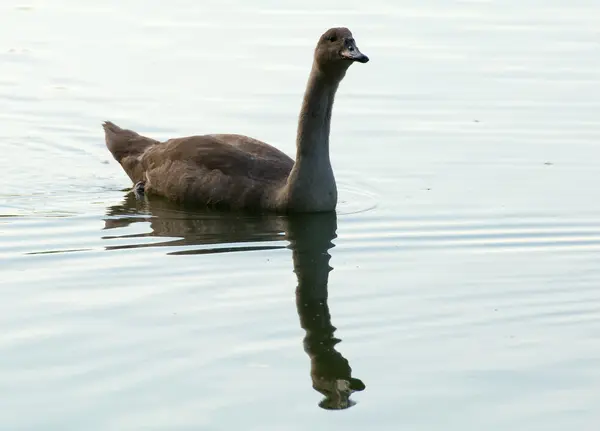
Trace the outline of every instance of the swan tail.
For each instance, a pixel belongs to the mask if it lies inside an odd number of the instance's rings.
[[[139,181],[143,178],[138,178],[143,174],[140,160],[143,153],[150,147],[159,143],[159,141],[143,136],[131,130],[121,128],[110,121],[104,121],[103,126],[105,134],[106,145],[113,156],[121,165],[129,177],[135,182]]]
[[[132,156],[139,156],[149,147],[160,142],[153,139],[145,137],[131,130],[121,128],[110,121],[105,121],[103,125],[107,147],[115,159],[120,163],[125,157]]]

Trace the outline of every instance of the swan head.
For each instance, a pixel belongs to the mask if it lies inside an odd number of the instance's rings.
[[[324,71],[345,71],[353,62],[367,63],[370,59],[360,51],[352,34],[349,29],[342,27],[337,28],[332,28],[326,31],[320,38],[315,51],[315,60],[320,69]]]

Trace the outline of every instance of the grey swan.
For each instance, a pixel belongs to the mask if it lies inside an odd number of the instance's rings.
[[[138,193],[161,196],[181,204],[201,205],[236,210],[249,209],[289,213],[334,211],[337,204],[337,188],[329,157],[329,140],[332,109],[336,92],[350,65],[355,62],[366,63],[370,59],[360,52],[350,30],[343,28],[330,28],[320,38],[315,49],[313,63],[298,120],[296,161],[271,145],[249,137],[235,134],[214,134],[176,138],[161,142],[120,127],[109,121],[103,123],[107,147],[132,181]]]

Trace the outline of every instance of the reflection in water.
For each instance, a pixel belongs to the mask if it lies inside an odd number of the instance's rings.
[[[268,214],[251,215],[203,210],[186,211],[166,201],[158,199],[137,200],[133,194],[129,193],[122,204],[108,208],[105,229],[121,228],[137,222],[150,222],[151,232],[121,236],[105,236],[104,239],[159,237],[170,239],[157,243],[110,246],[105,248],[112,249],[157,246],[194,246],[194,248],[169,254],[197,254],[286,248],[278,245],[261,246],[256,243],[288,240],[293,253],[294,271],[297,277],[296,303],[301,325],[306,332],[304,339],[304,349],[311,359],[311,375],[313,388],[325,396],[319,405],[325,409],[346,409],[355,404],[349,398],[354,391],[362,391],[365,387],[361,380],[352,377],[349,362],[334,348],[341,340],[333,336],[336,329],[332,324],[327,301],[329,272],[333,269],[329,266],[330,255],[328,250],[333,247],[332,240],[336,237],[337,218],[335,213],[286,216]]]
[[[334,348],[341,340],[333,336],[336,328],[332,325],[328,304],[328,276],[332,269],[329,265],[330,255],[328,250],[333,247],[332,241],[336,235],[337,219],[335,213],[295,216],[289,218],[287,232],[293,254],[294,268],[298,281],[296,296],[297,308],[302,328],[307,332],[304,341],[304,349],[311,359],[311,376],[314,388],[326,397],[318,404],[324,409],[343,409],[351,407],[355,403],[348,398],[355,391],[362,391],[365,387],[362,381],[351,377],[351,368],[347,360]]]
[[[122,245],[107,246],[106,250],[163,246],[175,247],[194,246],[192,250],[186,250],[168,253],[172,255],[217,253],[224,252],[262,250],[285,248],[285,245],[257,245],[261,242],[285,241],[285,217],[269,214],[249,214],[229,213],[206,209],[183,210],[182,208],[162,199],[138,200],[133,193],[129,193],[122,204],[109,207],[106,214],[111,218],[105,219],[105,229],[122,228],[137,222],[148,222],[152,231],[119,236],[104,236],[103,239],[145,239],[149,237],[164,238],[161,242],[144,242]]]

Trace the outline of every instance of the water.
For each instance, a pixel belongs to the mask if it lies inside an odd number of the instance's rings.
[[[184,430],[361,430],[593,430],[598,422],[600,303],[600,203],[596,187],[600,179],[600,55],[599,10],[595,1],[458,1],[280,2],[111,0],[96,4],[72,0],[4,1],[0,5],[0,329],[0,430]],[[138,202],[127,192],[130,182],[105,149],[100,122],[108,119],[158,139],[199,133],[234,132],[260,138],[293,155],[296,118],[315,42],[326,27],[347,25],[371,63],[352,66],[337,95],[332,130],[332,157],[342,199],[336,216],[262,217],[183,210],[160,200]]]

